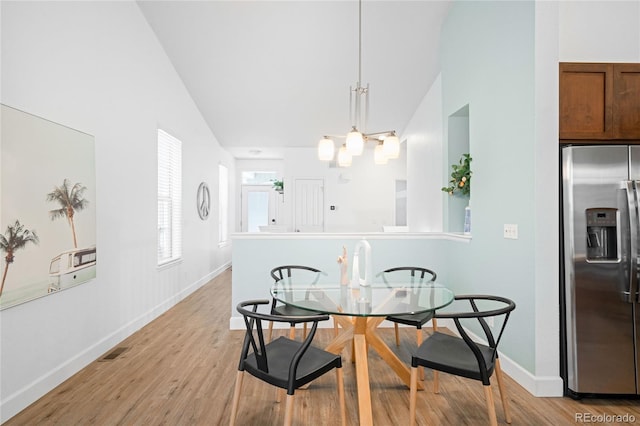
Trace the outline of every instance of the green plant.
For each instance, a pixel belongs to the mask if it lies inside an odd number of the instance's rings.
[[[273,180],[272,182],[274,190],[275,188],[276,190],[277,191],[282,192],[284,188],[284,184],[283,180]]]
[[[441,190],[452,195],[459,193],[463,195],[470,195],[471,181],[471,177],[472,173],[470,167],[472,159],[469,153],[467,153],[462,155],[458,164],[454,164],[451,166],[452,170],[451,177],[448,187],[442,187]]]

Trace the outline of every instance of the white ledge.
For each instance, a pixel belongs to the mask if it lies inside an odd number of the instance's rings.
[[[370,239],[374,240],[378,239],[382,240],[387,239],[423,239],[446,240],[470,243],[472,236],[467,234],[459,233],[429,232],[401,232],[397,233],[387,232],[368,232],[360,233],[356,232],[350,233],[303,233],[299,232],[279,233],[257,232],[255,233],[235,233],[230,236],[234,240],[253,240],[257,239],[276,240],[290,240],[295,239],[300,240],[307,239],[311,240],[315,239],[319,240]]]

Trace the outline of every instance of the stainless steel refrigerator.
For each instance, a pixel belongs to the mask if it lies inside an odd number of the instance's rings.
[[[566,367],[564,375],[568,395],[601,394],[640,395],[640,308],[638,292],[639,270],[639,254],[640,146],[613,145],[601,146],[568,146],[562,148],[562,204],[564,317]]]

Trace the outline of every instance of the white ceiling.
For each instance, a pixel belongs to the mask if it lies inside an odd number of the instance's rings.
[[[218,141],[237,158],[271,158],[280,156],[284,147],[314,147],[324,134],[345,134],[349,129],[349,86],[355,86],[358,76],[358,2],[352,0],[330,1],[138,1],[139,6]],[[378,1],[364,0],[362,6],[362,85],[370,84],[369,117],[367,131],[395,130],[402,132],[439,71],[438,47],[440,29],[450,4],[449,0]]]

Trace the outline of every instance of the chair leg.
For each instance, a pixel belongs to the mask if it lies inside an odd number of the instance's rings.
[[[423,341],[423,335],[422,330],[421,328],[417,328],[416,339],[418,349],[421,345]],[[422,381],[426,380],[425,379],[424,367],[419,367],[420,379]]]
[[[346,405],[345,401],[344,380],[342,368],[336,368],[337,381],[339,401],[340,405],[341,415],[341,422],[342,426],[346,426]]]
[[[395,337],[397,347],[398,346],[400,346],[399,334],[399,330],[398,323],[394,323]]]
[[[435,393],[439,393],[439,372],[435,370],[433,370],[434,394]],[[436,318],[432,318],[432,323],[433,333],[437,332],[437,320]]]
[[[295,325],[291,325],[290,330],[289,337],[291,340],[295,340]]]
[[[433,392],[436,394],[440,393],[439,392],[439,373],[437,370],[433,370]]]
[[[493,396],[491,385],[484,385],[484,390],[487,408],[490,424],[492,426],[497,426],[497,420]]]
[[[410,391],[410,426],[414,426],[416,423],[416,418],[417,388],[418,368],[411,367]]]
[[[303,326],[303,339],[306,339],[307,335],[307,323],[304,323]]]
[[[268,337],[268,338],[269,343],[272,339],[273,327],[273,321],[271,321],[269,322]]]
[[[499,359],[496,359],[495,364],[496,376],[498,383],[499,390],[502,402],[506,422],[511,424],[511,416],[509,407],[508,402],[508,398],[506,394],[503,379],[500,363]]]
[[[290,426],[292,424],[293,408],[294,399],[294,395],[288,395],[287,393],[286,404],[286,408],[284,425],[286,426]]]
[[[236,420],[239,402],[243,380],[244,375],[244,371],[239,370],[237,373],[233,399],[231,412],[229,424],[230,426],[234,426]]]

